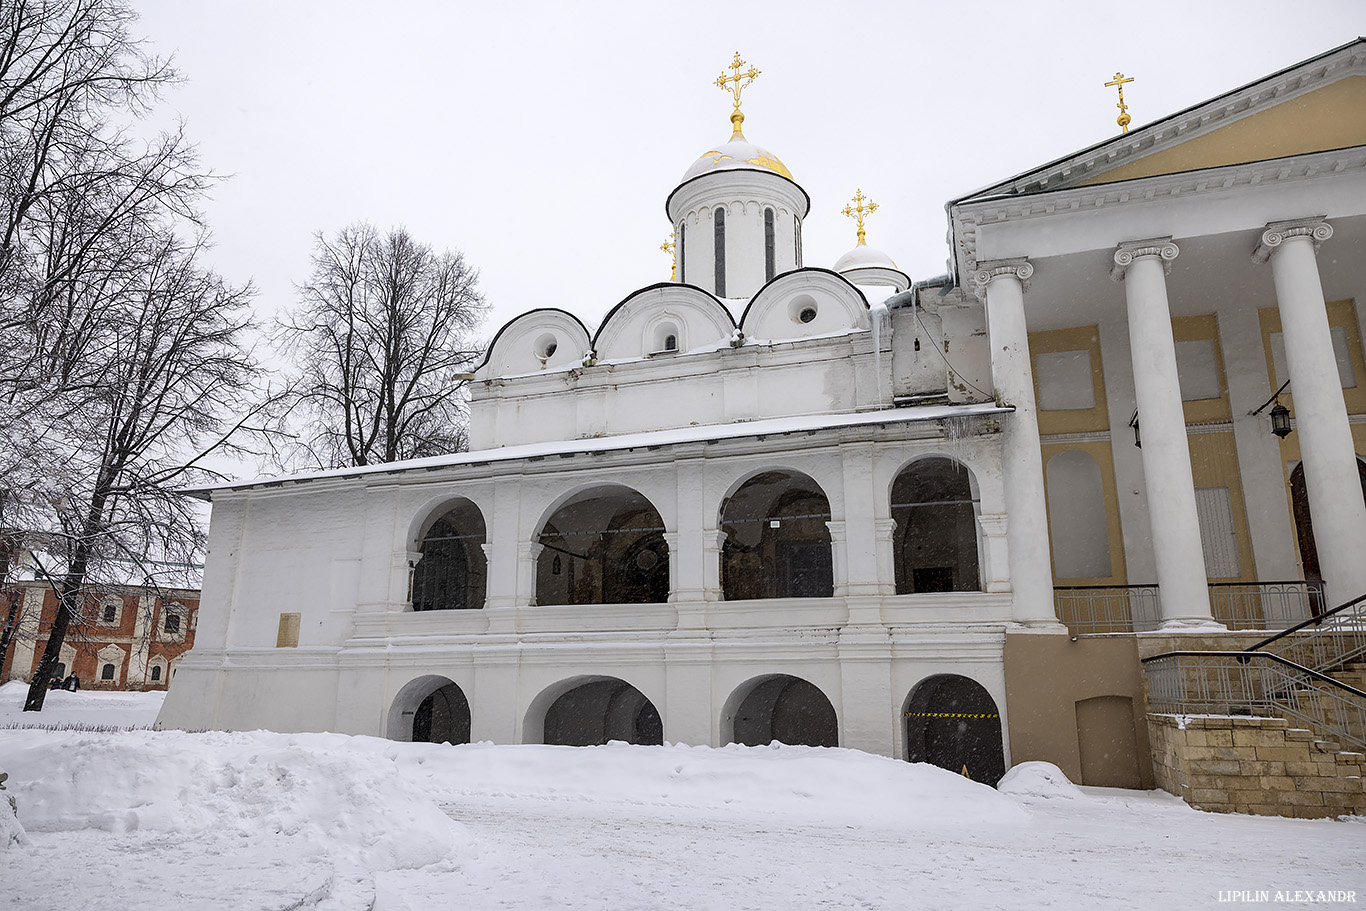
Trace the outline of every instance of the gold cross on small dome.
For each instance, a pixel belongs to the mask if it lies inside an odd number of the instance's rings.
[[[741,69],[747,65],[737,50],[732,63],[727,67],[733,71],[729,77],[723,72],[717,79],[715,84],[722,89],[732,93],[734,100],[734,110],[731,116],[735,135],[740,135],[740,124],[744,121],[744,116],[741,112],[741,92],[747,87],[762,73],[750,65],[747,71],[741,73]]]
[[[1122,133],[1127,133],[1131,118],[1127,111],[1128,105],[1124,102],[1123,91],[1123,85],[1135,81],[1133,77],[1125,77],[1121,72],[1116,72],[1114,80],[1104,84],[1108,86],[1116,86],[1119,98],[1117,106],[1121,112],[1116,123],[1121,127]]]
[[[847,204],[842,211],[844,215],[855,219],[857,227],[857,233],[858,245],[865,245],[865,218],[878,209],[878,204],[863,195],[859,188],[852,200],[853,205]]]
[[[670,281],[677,281],[677,265],[675,235],[671,233],[664,243],[660,245],[660,250],[671,255],[671,276]]]

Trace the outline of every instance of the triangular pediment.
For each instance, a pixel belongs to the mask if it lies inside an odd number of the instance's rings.
[[[1231,123],[1177,142],[1076,184],[1081,186],[1169,174],[1366,145],[1366,75],[1354,75],[1298,96],[1270,104]]]
[[[1358,40],[1192,107],[956,200],[958,204],[1005,196],[1015,196],[1228,166],[1366,145],[1366,38]]]

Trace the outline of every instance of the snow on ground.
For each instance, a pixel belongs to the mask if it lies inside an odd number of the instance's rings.
[[[1074,787],[1053,766],[1029,762],[1014,769],[999,792],[944,771],[846,750],[778,748],[443,746],[324,734],[0,729],[0,758],[30,843],[0,851],[0,890],[11,909],[68,909],[80,906],[411,911],[430,908],[719,909],[854,908],[862,909],[1213,908],[1233,890],[1352,890],[1366,904],[1366,823],[1252,818],[1201,813],[1162,793]],[[148,725],[154,718],[160,694],[52,693],[42,723]],[[0,726],[19,720],[23,688],[0,687]]]

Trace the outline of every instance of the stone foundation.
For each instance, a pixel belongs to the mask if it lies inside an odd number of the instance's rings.
[[[1342,751],[1335,741],[1316,741],[1310,731],[1291,728],[1286,718],[1227,716],[1183,716],[1148,714],[1148,724],[1157,785],[1201,810],[1305,818],[1335,817],[1350,814],[1366,814],[1366,789],[1363,785],[1363,754]]]

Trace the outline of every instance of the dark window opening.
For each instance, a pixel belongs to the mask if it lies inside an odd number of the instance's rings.
[[[765,282],[770,281],[774,278],[776,267],[775,238],[775,229],[774,210],[767,207],[764,212],[765,254]]]
[[[625,487],[609,486],[584,491],[559,508],[546,522],[537,540],[543,547],[537,566],[536,603],[540,605],[661,603],[669,600],[669,551],[660,514],[644,495]]]
[[[817,313],[816,309],[813,307],[806,307],[801,310],[798,317],[800,321],[805,324],[810,323],[815,320]]]
[[[831,517],[828,499],[813,479],[797,472],[775,471],[758,474],[740,487],[724,504],[720,521],[723,538],[721,557],[721,577],[724,600],[741,600],[798,597],[831,597],[833,593],[833,566],[829,522]]]
[[[104,604],[102,610],[102,622],[107,623],[112,623],[116,622],[117,612],[117,606],[113,604]]]
[[[686,282],[685,263],[685,257],[686,243],[685,239],[686,219],[679,222],[677,233],[677,238],[676,247],[678,278],[679,282]]]
[[[726,297],[725,266],[725,211],[722,207],[714,210],[714,258],[715,266],[714,275],[715,293],[717,297]]]
[[[666,336],[664,341],[663,350],[668,351],[676,351],[678,346],[677,340],[677,336],[671,334]]]
[[[635,687],[616,677],[587,682],[570,690],[554,701],[546,712],[543,740],[546,744],[573,746],[592,746],[617,741],[640,745],[660,745],[663,741],[662,719],[654,704]]]
[[[751,746],[764,746],[776,741],[782,744],[833,747],[838,746],[838,726],[836,713],[830,701],[820,689],[806,680],[788,675],[775,675],[755,682],[736,708],[731,724],[733,742]]]
[[[179,634],[181,627],[181,617],[175,613],[167,613],[164,618],[164,631],[168,634]]]
[[[998,708],[989,693],[976,681],[958,675],[941,675],[927,679],[918,685],[908,701],[905,713],[906,759],[911,762],[926,762],[983,783],[995,786],[1005,772],[1002,731]]]
[[[150,674],[150,679],[154,682],[161,680],[162,672],[162,668],[159,666],[152,666]]]
[[[794,226],[795,264],[799,269],[802,265],[801,220],[794,216]]]
[[[116,670],[114,665],[108,663],[103,665],[101,672],[101,680],[114,680]]]
[[[896,591],[900,594],[933,592],[978,591],[980,587],[975,501],[967,468],[947,458],[929,458],[916,461],[902,470],[893,484],[891,510],[895,525],[893,544]]]
[[[458,684],[450,683],[439,688],[426,697],[414,712],[412,742],[462,744],[470,742],[471,722],[470,708],[466,697]]]
[[[414,611],[477,609],[484,607],[487,572],[487,560],[483,550],[486,530],[482,514],[472,502],[463,499],[434,522],[423,539],[420,558],[412,571],[412,603]]]

